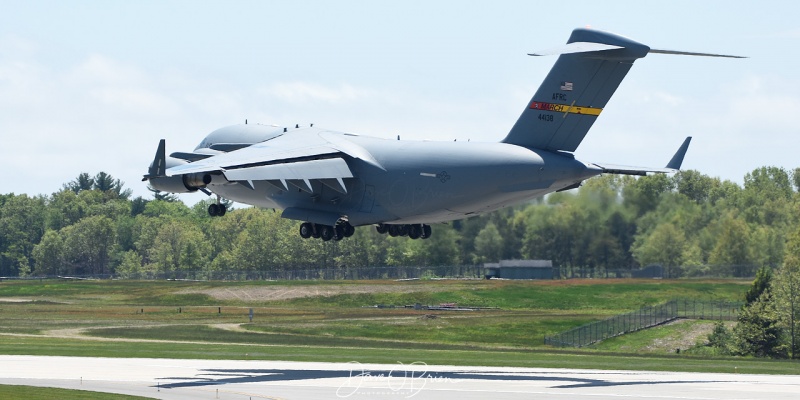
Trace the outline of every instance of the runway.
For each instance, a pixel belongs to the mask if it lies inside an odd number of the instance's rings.
[[[42,386],[127,394],[162,399],[403,399],[561,399],[616,399],[625,398],[723,400],[744,399],[796,399],[800,389],[800,376],[747,375],[733,374],[654,372],[482,367],[428,366],[423,363],[377,365],[373,364],[264,361],[193,360],[26,356],[0,356],[0,384]]]

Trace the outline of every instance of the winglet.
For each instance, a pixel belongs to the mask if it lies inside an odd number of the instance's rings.
[[[165,176],[166,166],[165,139],[161,139],[154,159],[148,170],[148,174],[144,176],[142,180],[145,181],[152,178]]]
[[[666,167],[670,169],[679,170],[681,166],[688,148],[692,138],[691,136],[686,138],[675,154],[669,162]]]

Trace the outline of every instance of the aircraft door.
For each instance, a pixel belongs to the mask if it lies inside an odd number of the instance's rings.
[[[361,204],[360,212],[371,213],[374,205],[375,189],[373,185],[365,185],[364,193]]]

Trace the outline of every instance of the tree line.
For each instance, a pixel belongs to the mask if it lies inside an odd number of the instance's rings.
[[[778,268],[787,260],[788,239],[800,231],[797,212],[800,205],[800,168],[790,172],[778,167],[761,167],[745,175],[743,185],[688,170],[675,174],[638,177],[607,175],[587,180],[578,190],[551,194],[545,198],[478,217],[433,226],[433,237],[424,241],[376,234],[374,227],[359,227],[353,237],[336,243],[301,239],[297,233],[300,222],[282,219],[279,212],[248,207],[233,210],[221,218],[210,218],[205,210],[212,200],[201,201],[190,208],[174,196],[154,191],[152,198],[131,197],[131,191],[107,173],[83,173],[51,195],[0,194],[0,276],[114,274],[123,278],[143,272],[200,271],[261,271],[291,269],[352,268],[411,265],[420,266],[477,264],[505,259],[547,259],[560,268],[592,271],[629,270],[652,264],[662,264],[669,277],[715,276],[752,276],[758,267]]]
[[[775,271],[768,267],[761,267],[745,297],[746,303],[739,313],[737,322],[731,329],[720,321],[716,324],[713,331],[708,337],[708,345],[714,354],[796,359],[800,357],[800,302],[800,235],[796,232],[787,240],[787,252],[784,264]]]

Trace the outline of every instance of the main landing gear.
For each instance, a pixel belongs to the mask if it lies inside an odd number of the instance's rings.
[[[217,194],[217,202],[209,205],[208,210],[208,214],[212,217],[221,217],[225,215],[227,210],[226,205],[221,202],[221,197]]]
[[[406,236],[412,239],[426,239],[431,237],[432,231],[431,227],[426,224],[407,224],[403,225],[393,224],[380,224],[376,226],[377,232],[381,234],[388,234],[393,237],[402,236]]]
[[[301,237],[305,239],[313,237],[314,238],[319,238],[325,241],[333,240],[336,241],[342,240],[343,238],[352,236],[355,232],[355,228],[348,222],[339,223],[335,226],[316,224],[308,222],[304,222],[300,226],[299,232]]]
[[[220,204],[214,203],[208,206],[208,214],[213,217],[220,217],[225,215],[227,210],[227,208],[224,204]]]

